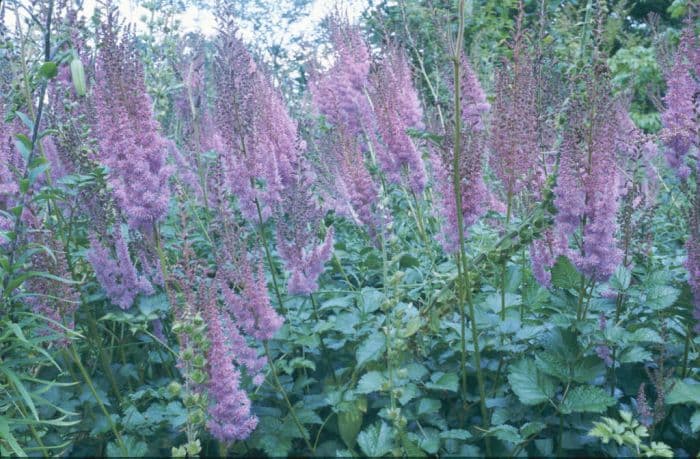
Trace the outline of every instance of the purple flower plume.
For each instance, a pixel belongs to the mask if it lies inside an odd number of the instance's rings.
[[[119,207],[126,217],[130,227],[141,231],[148,230],[165,215],[168,209],[170,192],[168,183],[171,171],[166,162],[168,143],[159,133],[159,126],[153,115],[151,100],[146,91],[143,68],[132,40],[127,36],[120,37],[115,24],[116,18],[111,13],[107,25],[102,30],[96,63],[96,81],[94,95],[97,123],[97,134],[99,141],[99,158],[109,170],[108,179]]]
[[[425,166],[419,152],[406,132],[409,127],[418,128],[422,126],[422,113],[417,92],[413,84],[410,68],[402,50],[395,46],[391,46],[372,79],[372,97],[378,130],[385,147],[377,150],[376,155],[380,166],[391,182],[400,183],[403,172],[408,176],[408,183],[411,190],[418,194],[422,193],[426,183],[426,175]]]
[[[108,249],[99,242],[94,234],[90,236],[90,249],[86,257],[93,267],[97,279],[111,302],[123,309],[129,309],[139,293],[149,295],[154,292],[152,285],[144,276],[139,275],[130,257],[127,243],[122,232],[117,230],[113,238],[116,252],[116,258],[112,257]]]
[[[700,122],[698,115],[700,111],[700,47],[697,43],[693,25],[688,25],[683,31],[679,47],[675,55],[673,65],[667,76],[667,91],[663,99],[665,109],[661,115],[663,126],[662,137],[667,146],[666,157],[668,163],[683,181],[690,175],[690,169],[686,163],[686,157],[693,145],[697,148]]]

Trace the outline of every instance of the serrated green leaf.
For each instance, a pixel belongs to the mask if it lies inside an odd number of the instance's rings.
[[[507,424],[503,424],[495,427],[493,427],[486,432],[486,436],[494,436],[500,440],[517,444],[521,442],[523,439],[516,428],[512,426]]]
[[[581,281],[582,277],[571,262],[565,256],[560,256],[557,260],[551,271],[551,280],[553,286],[564,289],[579,289],[581,285]]]
[[[656,311],[670,307],[680,295],[680,290],[667,285],[653,286],[647,293],[645,305]]]
[[[579,386],[569,391],[566,398],[560,406],[560,411],[565,414],[577,412],[584,412],[603,413],[606,408],[615,404],[615,399],[601,388],[593,386]]]
[[[356,392],[365,394],[381,390],[382,386],[387,380],[379,371],[370,371],[362,376],[359,381],[357,387]]]
[[[508,377],[512,390],[518,397],[523,404],[530,405],[534,405],[545,402],[554,395],[556,388],[551,379],[538,371],[535,362],[529,359],[525,359],[515,364],[511,365]]]
[[[693,433],[700,431],[700,409],[695,411],[695,413],[691,416],[690,421],[691,429]]]
[[[686,382],[687,380],[677,380],[670,391],[666,396],[665,400],[667,405],[680,404],[685,404],[692,403],[700,405],[700,384],[693,384]]]
[[[447,430],[440,433],[440,438],[444,439],[465,440],[472,438],[471,433],[466,430],[458,429],[451,430]]]
[[[392,439],[393,437],[392,430],[387,424],[381,421],[360,432],[357,438],[357,442],[363,452],[370,457],[380,457],[390,453],[393,447]]]
[[[531,436],[535,435],[540,432],[546,428],[546,424],[542,422],[536,421],[532,421],[534,422],[529,422],[523,425],[520,429],[520,434],[523,438],[527,438]]]
[[[458,392],[459,379],[457,375],[453,373],[446,373],[438,372],[431,375],[431,381],[426,383],[425,386],[426,388],[436,390],[446,390],[454,392]]]
[[[386,338],[383,333],[375,333],[368,336],[358,347],[356,354],[357,367],[361,367],[368,362],[376,360],[383,356],[385,350]]]

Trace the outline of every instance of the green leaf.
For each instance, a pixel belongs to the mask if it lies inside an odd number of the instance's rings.
[[[360,344],[356,352],[356,357],[357,367],[361,367],[368,362],[379,359],[384,354],[386,342],[386,336],[382,333],[375,333],[370,335],[367,339]]]
[[[571,262],[565,256],[559,256],[551,271],[551,279],[553,286],[564,289],[580,289],[582,277]]]
[[[0,439],[6,442],[10,447],[15,454],[20,457],[27,457],[27,454],[26,454],[10,431],[9,424],[6,418],[0,415]]]
[[[560,407],[561,413],[568,414],[575,412],[584,412],[603,413],[606,408],[615,404],[615,399],[607,394],[607,392],[601,388],[592,386],[578,386],[570,391]]]
[[[458,429],[451,430],[447,430],[440,433],[440,438],[444,439],[465,440],[472,438],[471,433],[466,430]]]
[[[445,390],[454,392],[458,392],[459,379],[457,375],[453,373],[446,373],[438,372],[431,375],[431,382],[426,382],[425,387],[429,389],[440,390]]]
[[[622,291],[626,290],[629,286],[631,281],[631,270],[622,266],[619,266],[613,275],[610,279],[609,283],[612,288],[617,291]]]
[[[388,454],[393,449],[392,440],[392,430],[385,422],[379,422],[360,432],[357,438],[357,442],[363,453],[370,457],[379,457]]]
[[[700,410],[696,410],[694,414],[691,416],[690,421],[691,429],[693,433],[700,431]]]
[[[383,385],[387,380],[380,372],[376,371],[370,371],[362,376],[359,381],[357,387],[356,392],[365,394],[377,391],[380,391]]]
[[[538,421],[530,422],[523,425],[520,429],[520,434],[523,438],[527,438],[537,434],[546,428],[546,424]]]
[[[439,412],[442,403],[438,400],[429,398],[423,398],[418,402],[417,413],[418,415],[431,414]]]
[[[549,399],[554,396],[556,388],[551,379],[538,371],[534,361],[526,359],[515,364],[511,365],[508,377],[512,390],[524,405],[534,405],[545,402]]]
[[[520,443],[523,439],[516,428],[512,426],[507,424],[503,424],[489,429],[486,433],[487,436],[494,436],[500,440],[513,443]]]
[[[137,305],[141,313],[146,316],[160,312],[167,312],[169,308],[169,303],[166,295],[160,292],[159,294],[147,296],[140,295],[137,301]]]
[[[26,405],[29,409],[34,417],[38,422],[39,416],[33,401],[29,393],[26,388],[17,375],[10,369],[3,365],[0,365],[0,370],[5,374],[12,385],[19,394],[23,400]]]
[[[122,436],[123,443],[126,448],[126,452],[129,457],[143,457],[147,455],[148,451],[148,447],[146,443],[130,436]],[[112,441],[107,446],[107,457],[123,457],[124,455],[118,443]]]
[[[670,392],[666,396],[665,400],[667,405],[680,404],[685,404],[692,403],[700,405],[700,384],[694,384],[688,383],[682,380],[677,380]]]
[[[56,62],[48,61],[41,65],[39,69],[39,74],[43,77],[47,79],[51,79],[55,77],[58,72]]]
[[[653,286],[647,293],[645,304],[653,310],[661,310],[670,307],[680,295],[680,290],[667,285],[663,285],[659,286]]]

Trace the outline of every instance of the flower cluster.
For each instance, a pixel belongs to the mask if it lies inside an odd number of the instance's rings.
[[[121,36],[115,23],[116,17],[111,13],[107,25],[103,28],[97,55],[94,95],[99,146],[99,159],[108,168],[110,184],[118,205],[132,228],[143,231],[148,230],[166,214],[169,203],[169,179],[171,171],[166,162],[168,143],[158,132],[159,126],[153,115],[151,100],[146,91],[143,68],[131,38],[127,35]]]
[[[248,220],[258,221],[258,207],[263,218],[267,220],[280,200],[283,187],[291,182],[297,157],[302,146],[298,140],[296,123],[290,118],[281,95],[271,84],[264,72],[257,65],[243,43],[237,36],[237,29],[229,25],[221,35],[216,63],[217,113],[216,123],[223,142],[222,164],[228,189],[238,198],[240,210]]]
[[[319,113],[323,114],[332,125],[345,127],[351,137],[360,134],[364,129],[365,133],[372,128],[373,120],[372,110],[366,95],[370,68],[370,54],[369,49],[362,37],[359,28],[350,24],[346,18],[335,15],[330,18],[331,38],[335,53],[335,61],[332,67],[326,73],[313,75],[310,86],[313,103]]]
[[[608,278],[620,262],[622,254],[615,239],[620,192],[620,176],[616,152],[616,141],[619,129],[614,110],[614,104],[605,92],[605,81],[589,82],[586,101],[579,99],[573,102],[569,114],[569,128],[565,131],[561,147],[559,171],[555,191],[555,205],[558,211],[556,218],[556,234],[559,253],[568,257],[583,274],[600,281]],[[569,239],[578,230],[581,235],[581,241],[576,248],[570,248]],[[591,118],[585,113],[594,113]]]
[[[121,231],[116,231],[113,238],[116,252],[116,258],[112,258],[109,250],[102,245],[94,234],[90,236],[90,250],[86,256],[94,269],[96,277],[110,301],[123,309],[127,309],[131,307],[137,295],[141,293],[147,295],[154,293],[153,286],[146,278],[138,274],[136,268],[131,260],[126,239]]]
[[[380,166],[391,182],[400,183],[402,172],[407,174],[410,189],[417,194],[422,193],[426,183],[426,171],[420,153],[406,132],[407,128],[418,128],[422,126],[422,112],[407,60],[402,50],[395,46],[391,46],[372,79],[372,98],[378,131],[385,146],[377,150],[376,155]]]
[[[503,185],[508,196],[513,196],[527,185],[537,191],[541,183],[536,183],[541,176],[537,174],[539,155],[538,128],[538,116],[536,102],[537,82],[535,76],[533,58],[524,46],[522,33],[518,29],[513,46],[513,59],[496,72],[495,97],[491,127],[491,149],[490,164]]]
[[[280,218],[277,225],[277,245],[278,253],[284,261],[286,269],[290,272],[287,287],[289,294],[308,295],[318,290],[318,278],[322,272],[324,263],[330,258],[333,244],[333,231],[331,227],[327,232],[325,238],[319,245],[314,245],[316,241],[316,233],[320,229],[323,213],[312,193],[315,176],[309,166],[304,162],[300,162],[294,183],[285,189],[284,197],[279,212]]]
[[[666,157],[668,163],[676,172],[679,178],[685,180],[691,173],[685,159],[693,144],[697,148],[700,121],[697,116],[700,111],[700,48],[697,43],[693,25],[688,25],[683,32],[680,44],[675,56],[673,65],[667,76],[667,91],[663,99],[665,108],[661,115],[663,126],[662,136],[667,146]]]
[[[467,60],[463,57],[461,63],[462,77],[460,87],[462,117],[464,128],[461,138],[461,149],[457,171],[461,196],[461,209],[463,226],[465,230],[487,211],[491,204],[492,197],[483,180],[483,154],[486,143],[483,116],[490,108],[480,84]],[[432,151],[431,161],[437,200],[437,210],[443,221],[443,228],[439,238],[444,250],[451,252],[459,251],[459,234],[457,206],[454,183],[453,139],[447,135],[443,151]]]

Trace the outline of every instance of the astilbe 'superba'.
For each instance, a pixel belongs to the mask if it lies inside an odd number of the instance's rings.
[[[166,162],[168,143],[159,133],[159,126],[153,115],[151,100],[146,91],[143,68],[131,37],[127,34],[121,34],[115,23],[115,14],[110,14],[107,23],[102,29],[96,62],[94,97],[99,145],[99,159],[109,170],[108,179],[119,207],[124,214],[130,227],[142,231],[148,231],[167,213],[169,202],[169,179],[171,171]]]
[[[223,142],[224,151],[221,157],[227,188],[238,198],[239,207],[244,217],[252,221],[258,221],[258,206],[263,219],[268,219],[280,201],[283,187],[292,182],[293,170],[299,151],[296,123],[290,118],[281,95],[271,84],[265,72],[259,68],[241,40],[237,36],[237,30],[232,26],[227,26],[221,34],[216,61],[216,79],[217,101],[216,123]]]
[[[349,136],[356,136],[363,132],[369,136],[373,128],[373,116],[372,109],[366,94],[369,82],[369,75],[371,62],[369,48],[362,37],[358,27],[349,23],[347,19],[335,14],[330,20],[331,41],[335,55],[335,61],[332,66],[327,72],[313,74],[309,86],[312,97],[313,105],[320,114],[324,115],[331,124],[337,127],[343,127]]]
[[[508,197],[518,193],[525,187],[529,187],[531,192],[538,193],[541,175],[537,173],[539,165],[538,118],[536,99],[537,85],[533,58],[526,48],[522,32],[518,26],[513,45],[513,57],[511,61],[507,61],[496,71],[495,96],[491,126],[491,145],[490,165],[503,185]]]
[[[284,261],[286,270],[290,272],[287,288],[289,294],[309,295],[318,289],[318,278],[323,270],[324,263],[330,258],[333,246],[333,228],[328,228],[324,239],[317,245],[317,239],[316,235],[320,228],[323,216],[323,212],[312,192],[316,176],[305,161],[300,161],[294,182],[289,186],[285,188],[282,203],[278,212],[279,216],[277,223],[277,247],[279,255]]]
[[[389,180],[395,183],[401,183],[401,178],[404,173],[408,176],[408,186],[416,194],[422,193],[426,183],[426,173],[424,164],[420,153],[407,133],[407,128],[422,128],[422,112],[417,92],[413,84],[410,68],[404,52],[396,46],[392,44],[371,79],[372,98],[377,128],[384,145],[376,151],[377,160],[382,170],[386,173]]]
[[[660,114],[663,126],[662,137],[667,147],[665,153],[668,164],[675,170],[678,177],[684,180],[690,175],[690,169],[686,161],[686,157],[693,146],[699,148],[700,122],[698,118],[700,111],[700,51],[693,25],[689,24],[683,31],[678,49],[674,57],[673,65],[667,75],[667,90],[663,100],[666,109]]]
[[[90,234],[90,249],[87,255],[87,259],[93,267],[97,279],[111,302],[123,309],[128,309],[132,306],[137,295],[141,293],[148,295],[154,292],[152,284],[143,276],[139,275],[130,257],[127,240],[121,230],[116,229],[113,238],[116,254],[116,258],[112,257],[109,250],[99,242],[95,234]]]
[[[483,180],[483,153],[486,146],[485,125],[483,118],[490,108],[483,90],[476,75],[464,55],[461,61],[460,103],[463,127],[460,156],[458,166],[459,183],[461,192],[461,207],[464,229],[472,225],[487,211],[491,201],[491,196]],[[446,141],[441,152],[433,151],[431,155],[431,161],[437,199],[437,211],[444,223],[439,239],[444,249],[451,253],[459,250],[459,235],[457,205],[453,180],[454,168],[452,152],[452,136],[446,136]]]
[[[574,100],[569,111],[568,127],[565,131],[561,146],[560,162],[555,193],[555,204],[558,211],[555,221],[558,254],[567,256],[583,274],[599,281],[607,280],[621,261],[621,251],[617,245],[616,236],[620,191],[620,175],[616,154],[616,140],[618,133],[618,125],[613,101],[606,91],[606,78],[597,78],[587,83],[587,97]],[[582,242],[572,249],[569,240],[576,231],[580,231]]]

